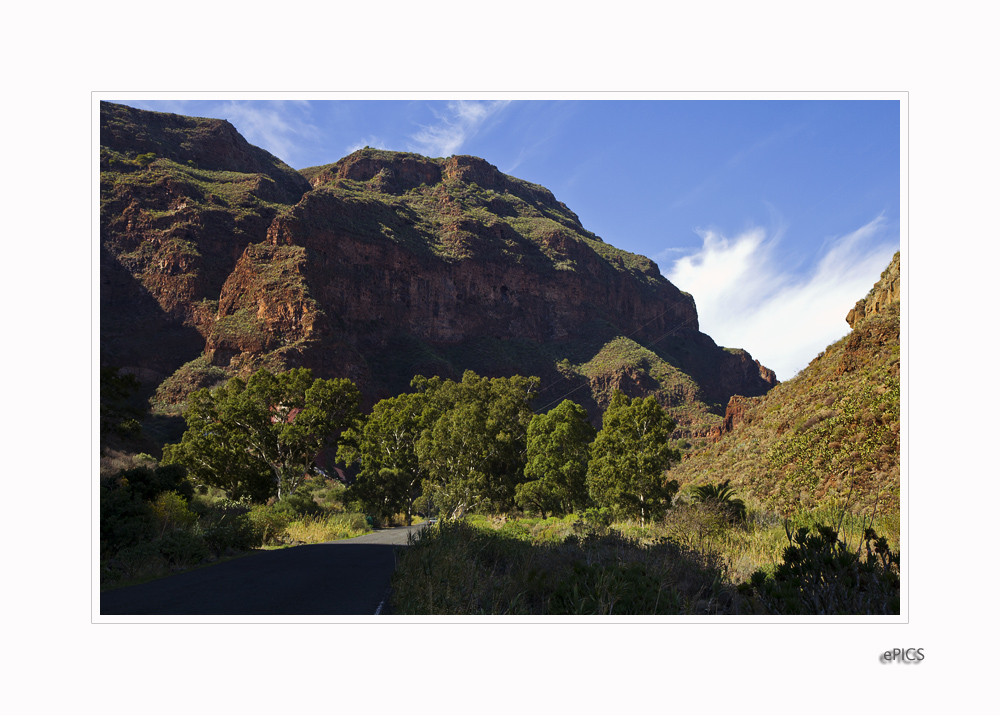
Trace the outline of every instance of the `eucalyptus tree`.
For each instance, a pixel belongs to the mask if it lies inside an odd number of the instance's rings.
[[[504,511],[513,508],[516,488],[524,479],[527,428],[532,418],[530,403],[537,393],[538,379],[519,376],[504,378],[484,378],[471,371],[466,371],[461,382],[414,380],[415,387],[427,393],[437,413],[436,419],[422,434],[417,446],[418,458],[427,471],[425,490],[446,515],[457,518],[467,511]]]
[[[631,399],[616,389],[604,415],[602,428],[592,445],[587,477],[590,495],[599,506],[608,507],[620,517],[637,518],[643,523],[662,514],[678,488],[676,480],[667,480],[666,473],[672,463],[680,461],[680,451],[670,448],[668,439],[676,424],[652,396]]]
[[[185,417],[188,428],[180,443],[164,447],[164,462],[182,464],[196,481],[224,489],[232,496],[243,496],[255,501],[292,494],[308,475],[317,474],[317,459],[325,450],[335,448],[341,433],[357,425],[360,419],[360,394],[352,382],[346,379],[314,379],[311,370],[300,368],[275,375],[264,369],[259,370],[246,381],[234,377],[221,387],[199,390],[189,396]]]
[[[516,496],[519,505],[539,511],[544,518],[546,513],[567,513],[584,508],[589,501],[586,478],[590,455],[590,446],[597,432],[590,423],[586,411],[572,400],[563,400],[558,406],[545,414],[534,415],[528,427],[525,475],[527,481],[517,487]]]
[[[412,523],[413,505],[415,500],[420,497],[427,472],[417,456],[417,444],[424,430],[431,425],[438,414],[428,392],[416,392],[382,400],[374,406],[372,413],[360,428],[353,428],[345,434],[346,439],[338,451],[338,460],[346,464],[359,464],[361,468],[356,481],[348,488],[347,498],[359,500],[366,511],[382,519],[405,511],[408,525]]]

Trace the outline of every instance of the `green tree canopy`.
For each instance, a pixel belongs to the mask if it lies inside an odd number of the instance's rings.
[[[308,474],[316,474],[316,460],[324,450],[335,446],[342,431],[358,425],[360,394],[352,382],[345,379],[313,379],[310,369],[300,368],[275,375],[262,368],[246,382],[236,377],[221,387],[196,391],[189,397],[185,418],[188,428],[179,444],[165,446],[163,463],[183,464],[194,480],[224,489],[234,498],[245,497],[255,501],[292,494]]]
[[[538,379],[519,376],[507,378],[485,378],[466,370],[461,383],[416,377],[412,386],[427,394],[439,415],[430,428],[424,430],[417,444],[417,456],[428,472],[424,490],[445,513],[453,518],[472,510],[502,511],[513,507],[516,487],[524,478],[526,431],[532,416],[530,402],[536,395]]]
[[[631,399],[616,389],[604,416],[603,426],[592,445],[587,480],[591,496],[598,505],[610,508],[620,517],[640,519],[643,523],[662,514],[669,504],[678,487],[676,481],[666,479],[666,473],[671,463],[680,461],[680,452],[669,447],[668,438],[676,424],[652,396]]]
[[[438,414],[428,392],[417,392],[386,399],[378,402],[362,428],[353,428],[344,435],[349,438],[338,451],[338,460],[347,464],[360,463],[361,469],[356,482],[348,489],[348,498],[359,500],[366,511],[380,518],[385,518],[402,511],[406,511],[408,524],[412,523],[413,503],[422,494],[422,484],[426,471],[418,458],[416,446],[424,430],[431,426]]]
[[[565,513],[584,508],[589,501],[586,478],[590,455],[590,446],[597,432],[589,422],[586,410],[570,400],[565,400],[550,412],[533,417],[527,429],[527,462],[524,473],[528,481],[518,486],[516,495],[519,506],[540,511],[544,519],[546,512]]]

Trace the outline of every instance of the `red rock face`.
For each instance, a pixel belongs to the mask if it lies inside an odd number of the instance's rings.
[[[757,397],[746,397],[737,395],[733,395],[727,404],[723,423],[721,426],[714,428],[708,436],[713,441],[718,441],[724,434],[732,432],[737,425],[743,422],[748,410],[760,401]]]
[[[273,245],[302,246],[311,257],[305,273],[311,292],[329,313],[348,326],[348,333],[364,324],[368,339],[379,340],[378,333],[402,327],[412,335],[433,342],[457,342],[479,335],[525,338],[540,341],[564,339],[578,334],[581,326],[597,318],[607,320],[624,332],[653,337],[681,325],[697,330],[697,314],[692,300],[663,279],[653,289],[638,285],[630,274],[613,269],[597,254],[574,241],[563,251],[583,268],[577,271],[548,270],[540,275],[536,265],[545,259],[538,247],[523,245],[524,255],[496,260],[472,256],[456,262],[414,252],[389,239],[373,240],[326,227],[316,214],[338,207],[314,206],[324,199],[307,197],[290,217],[277,219],[267,238]],[[464,239],[467,244],[502,240],[503,227],[483,230]]]
[[[304,171],[310,181],[243,140],[228,123],[110,108],[102,114],[102,143],[107,136],[108,155],[102,154],[102,347],[108,345],[105,361],[168,371],[202,353],[215,365],[236,374],[263,365],[276,369],[306,366],[322,377],[348,377],[357,383],[368,403],[406,387],[406,372],[459,377],[468,367],[484,374],[520,372],[558,379],[559,345],[577,341],[579,351],[598,329],[602,336],[627,336],[640,345],[672,345],[670,362],[695,380],[683,393],[724,405],[732,394],[761,394],[776,383],[775,375],[743,351],[725,351],[699,331],[694,299],[664,279],[653,261],[611,247],[582,227],[577,216],[546,189],[506,175],[481,158],[462,156],[440,159],[365,149],[328,166]],[[646,372],[630,369],[594,378],[593,390],[620,388],[637,395],[659,389]],[[543,346],[521,364],[516,356],[494,361],[481,346],[506,342]],[[135,328],[155,323],[157,333],[178,343],[166,358],[141,344],[160,345]],[[413,352],[392,363],[395,382],[386,381],[385,362],[401,349]],[[140,171],[132,157],[147,151],[158,160]],[[130,314],[130,305],[148,305],[145,324]]]

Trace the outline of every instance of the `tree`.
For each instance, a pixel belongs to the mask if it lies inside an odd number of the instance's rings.
[[[530,402],[536,395],[538,379],[519,376],[507,378],[484,378],[466,370],[461,383],[421,379],[414,381],[414,386],[426,392],[438,415],[432,426],[424,430],[417,444],[417,456],[428,472],[424,489],[444,513],[456,518],[471,510],[503,511],[513,507],[516,487],[524,478],[526,431],[532,416]]]
[[[570,400],[565,400],[545,415],[535,415],[527,428],[527,462],[524,475],[529,481],[517,486],[516,497],[520,506],[540,511],[544,519],[546,512],[568,513],[585,507],[589,499],[586,480],[591,444],[597,432],[589,422],[586,410]]]
[[[543,520],[548,514],[554,514],[563,511],[562,504],[550,483],[540,479],[517,484],[515,491],[515,503],[524,510],[538,512]]]
[[[264,369],[258,370],[246,383],[235,377],[224,386],[196,391],[189,398],[185,417],[188,427],[180,443],[164,447],[164,462],[182,464],[192,477],[204,483],[225,489],[232,498],[246,497],[256,502],[292,494],[308,475],[316,474],[316,460],[324,450],[335,447],[341,433],[360,422],[360,394],[352,382],[345,379],[313,379],[310,369],[300,368],[275,375]]]
[[[424,429],[429,426],[437,415],[427,392],[416,392],[383,400],[376,404],[362,428],[349,430],[346,436],[350,438],[338,451],[338,460],[347,464],[358,463],[362,466],[356,482],[348,489],[347,498],[359,500],[366,511],[382,519],[402,511],[406,512],[408,525],[412,523],[413,503],[422,494],[422,482],[427,475],[417,455],[416,446]]]
[[[604,415],[603,427],[592,444],[587,479],[590,495],[599,506],[611,508],[618,516],[629,518],[638,517],[642,523],[663,513],[678,488],[676,480],[667,480],[665,474],[671,463],[680,461],[680,452],[669,447],[668,438],[675,426],[674,422],[652,396],[631,399],[616,390]]]

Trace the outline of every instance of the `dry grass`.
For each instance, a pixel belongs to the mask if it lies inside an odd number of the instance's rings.
[[[156,465],[156,459],[148,454],[138,454],[111,449],[105,449],[100,458],[99,473],[102,479],[116,475],[120,472],[140,467],[152,467]]]
[[[301,543],[310,544],[355,537],[372,531],[366,523],[363,515],[354,513],[340,513],[334,514],[302,517],[290,523],[284,532],[283,539],[286,543]]]

